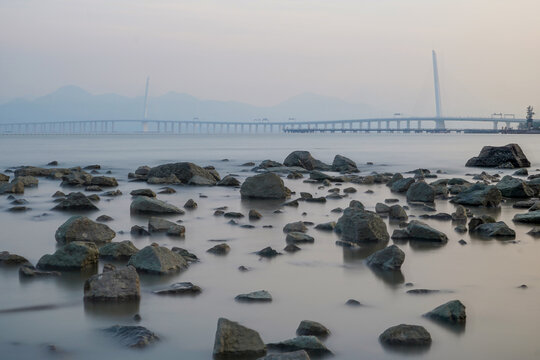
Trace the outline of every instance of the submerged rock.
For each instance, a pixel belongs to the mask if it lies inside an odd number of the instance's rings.
[[[101,274],[94,275],[85,281],[84,288],[84,300],[91,302],[120,302],[138,300],[140,299],[140,284],[139,277],[136,270],[133,266],[129,266],[121,268],[107,271],[104,267],[104,272]]]
[[[516,235],[515,231],[508,227],[506,223],[502,221],[498,222],[484,223],[477,226],[473,228],[470,232],[480,234],[478,235],[489,237],[508,237],[512,238]]]
[[[458,300],[453,300],[448,302],[437,307],[428,313],[424,314],[424,316],[437,320],[453,323],[464,323],[466,320],[466,307]]]
[[[24,263],[19,269],[19,275],[22,277],[27,277],[54,276],[60,276],[61,274],[60,272],[56,271],[44,271],[36,269],[34,266],[29,263]]]
[[[214,358],[219,359],[238,359],[243,358],[254,359],[266,355],[266,348],[258,332],[243,326],[237,323],[221,317],[218,321],[213,351]]]
[[[514,222],[524,223],[535,224],[540,224],[540,210],[535,210],[537,211],[533,211],[523,214],[516,214],[513,219]]]
[[[484,146],[479,155],[468,160],[466,164],[467,167],[496,167],[515,168],[530,167],[530,163],[518,144],[509,144],[507,145],[498,147],[492,146]]]
[[[245,302],[270,302],[272,301],[272,297],[270,293],[268,291],[264,290],[258,290],[260,291],[255,291],[250,293],[242,294],[237,295],[235,298],[236,301]]]
[[[379,339],[383,344],[393,346],[423,346],[430,345],[432,340],[430,334],[424,327],[417,325],[411,325],[401,324],[389,328],[382,333],[379,337]]]
[[[160,295],[183,295],[192,294],[190,295],[198,294],[202,291],[200,287],[190,282],[178,282],[180,283],[175,283],[164,289],[153,291],[153,293]]]
[[[281,255],[280,253],[270,247],[267,247],[255,253],[258,255],[262,257],[266,257],[269,258]]]
[[[67,195],[65,199],[64,199],[52,209],[55,210],[68,211],[77,210],[99,210],[90,200],[87,196],[80,192],[72,192]]]
[[[54,254],[47,254],[42,256],[37,263],[37,268],[48,270],[59,270],[64,271],[75,270],[79,270],[83,268],[93,266],[97,264],[99,255],[98,249],[94,243],[90,242],[73,241],[57,250]]]
[[[477,183],[464,190],[455,196],[452,200],[452,202],[463,205],[475,206],[496,207],[501,203],[502,197],[501,191],[494,186],[491,186],[480,183]]]
[[[64,244],[75,241],[82,241],[100,243],[110,242],[117,234],[105,224],[97,223],[86,217],[82,216],[73,216],[58,228],[55,234],[56,241],[59,243]]]
[[[115,338],[124,346],[135,348],[143,348],[158,341],[159,341],[159,337],[153,332],[144,327],[140,326],[127,326],[115,325],[105,329],[103,331],[110,334]]]
[[[308,235],[301,232],[288,232],[286,238],[286,242],[289,243],[295,244],[304,243],[312,243],[314,242],[314,238]]]
[[[400,270],[405,258],[405,254],[397,245],[391,245],[374,253],[367,258],[366,261],[369,266],[374,266],[380,268],[384,270]]]
[[[284,199],[290,196],[290,190],[286,188],[281,178],[276,174],[268,172],[249,177],[245,180],[241,187],[240,191],[242,198],[276,199]]]
[[[112,242],[105,245],[99,248],[99,255],[101,258],[115,260],[121,260],[128,261],[132,255],[136,254],[139,251],[130,240],[126,240],[119,242]]]
[[[130,192],[130,195],[135,196],[145,196],[154,198],[156,197],[156,193],[152,190],[147,188],[145,189],[137,189]]]
[[[168,274],[180,271],[188,267],[186,260],[180,255],[164,247],[161,247],[155,243],[142,249],[131,257],[127,265],[133,265],[138,271],[153,274]]]
[[[298,336],[298,337],[279,342],[280,343],[273,343],[267,344],[268,348],[284,351],[291,351],[304,350],[311,356],[318,356],[329,355],[333,353],[315,336]]]
[[[448,237],[442,232],[437,230],[422,222],[414,220],[409,223],[405,229],[401,230],[395,230],[392,236],[393,239],[408,239],[415,240],[436,242],[445,243],[448,241]]]
[[[310,360],[310,358],[307,352],[303,350],[298,351],[282,353],[278,353],[266,355],[266,356],[259,359],[260,360]]]

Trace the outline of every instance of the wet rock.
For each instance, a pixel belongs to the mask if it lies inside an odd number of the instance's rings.
[[[391,190],[392,192],[403,193],[407,192],[410,186],[415,183],[415,179],[413,178],[404,178],[394,182],[391,186]]]
[[[531,211],[527,213],[523,214],[516,214],[513,219],[514,222],[523,223],[536,224],[540,224],[540,210],[535,210],[537,211]]]
[[[52,276],[60,276],[61,274],[60,272],[54,271],[44,271],[36,269],[34,266],[29,263],[24,263],[19,269],[19,275],[22,277],[31,277]]]
[[[150,177],[147,179],[147,183],[150,184],[181,184],[182,182],[173,174],[170,175],[166,177]]]
[[[481,224],[473,228],[470,232],[478,234],[481,236],[490,237],[504,237],[515,238],[515,231],[510,228],[502,221],[498,222],[486,223]]]
[[[288,179],[300,179],[304,177],[303,174],[302,174],[298,172],[292,171],[294,172],[290,172],[287,176]]]
[[[32,176],[19,176],[15,178],[14,181],[19,181],[23,183],[24,187],[37,187],[39,183],[39,181],[36,177]]]
[[[123,195],[121,194],[123,193],[119,190],[116,190],[112,191],[108,191],[101,194],[101,196],[110,197],[114,197]]]
[[[390,208],[388,205],[381,203],[377,203],[375,207],[375,212],[379,214],[386,214],[390,212]]]
[[[92,194],[92,195],[87,196],[88,200],[90,200],[94,202],[100,201],[100,197],[96,194]]]
[[[90,185],[85,188],[85,191],[92,192],[98,192],[102,191],[102,188],[96,185]]]
[[[454,230],[459,233],[466,233],[468,230],[466,226],[464,225],[459,225],[455,227]]]
[[[458,204],[465,205],[474,206],[497,207],[501,203],[502,197],[501,191],[496,187],[479,183],[474,185],[473,185],[456,195],[451,201]]]
[[[153,291],[154,294],[163,295],[193,295],[198,294],[202,291],[200,287],[190,282],[178,282],[180,283],[175,283],[164,289]]]
[[[57,250],[54,254],[47,254],[42,256],[37,263],[37,268],[47,270],[59,270],[63,271],[74,270],[79,270],[83,268],[93,266],[97,264],[99,255],[98,249],[94,243],[90,242],[73,241]]]
[[[534,196],[534,192],[523,180],[511,177],[507,175],[502,178],[495,186],[501,191],[502,196],[512,198],[528,198]]]
[[[374,253],[367,258],[366,261],[369,266],[374,266],[380,268],[384,270],[400,270],[405,258],[405,254],[397,245],[392,245],[385,248]]]
[[[299,325],[295,333],[299,336],[305,336],[303,335],[311,336],[309,335],[320,337],[325,337],[330,334],[330,330],[320,323],[318,322],[307,320],[303,320]]]
[[[534,237],[540,237],[540,228],[536,227],[532,229],[528,232],[526,233]]]
[[[234,177],[230,175],[226,175],[222,180],[217,183],[218,186],[232,186],[230,187],[240,186],[240,181]]]
[[[130,195],[135,196],[145,196],[154,198],[156,197],[156,193],[152,190],[147,188],[145,189],[137,189],[130,192]]]
[[[117,180],[113,177],[100,176],[96,176],[91,178],[90,185],[95,185],[103,187],[114,187],[118,186],[118,184]]]
[[[213,353],[215,359],[239,359],[243,358],[254,359],[266,355],[266,348],[258,332],[243,326],[237,323],[221,317],[218,321],[214,344]]]
[[[229,218],[233,218],[235,219],[242,218],[245,216],[241,213],[237,212],[226,212],[225,214],[224,212],[224,217]]]
[[[335,208],[330,211],[333,213],[342,213],[343,211],[343,209],[339,207]]]
[[[467,242],[465,240],[461,239],[457,242],[461,245],[467,245]]]
[[[283,165],[290,167],[299,167],[303,168],[307,170],[321,170],[326,171],[331,170],[331,166],[328,165],[312,157],[312,155],[307,151],[294,151],[288,155],[285,159]]]
[[[408,290],[406,293],[414,295],[425,295],[430,294],[442,292],[440,290],[432,289],[411,289],[413,290]]]
[[[251,269],[247,267],[242,265],[243,266],[239,266],[238,269],[239,271],[244,272],[250,271]]]
[[[198,257],[194,254],[185,249],[177,247],[174,247],[170,250],[182,256],[188,262],[195,262],[199,261]]]
[[[516,168],[529,167],[530,163],[523,152],[519,145],[515,144],[509,144],[501,147],[487,146],[483,147],[478,157],[474,157],[468,160],[466,164],[467,167],[505,167]]]
[[[457,221],[466,221],[467,219],[467,213],[466,209],[462,205],[458,205],[455,212],[451,214],[452,220]]]
[[[435,198],[435,192],[434,188],[423,181],[418,181],[418,182],[411,184],[407,191],[406,195],[407,197],[407,201],[415,201],[429,203],[433,203]]]
[[[157,199],[151,198],[144,196],[139,196],[134,199],[131,204],[130,208],[131,212],[145,213],[168,214],[184,214],[184,211],[173,205]]]
[[[58,243],[63,244],[69,243],[74,241],[78,241],[100,243],[110,242],[117,234],[105,224],[97,223],[86,217],[82,216],[72,216],[63,224],[58,228],[55,234],[55,238]]]
[[[437,320],[443,321],[451,323],[465,323],[466,319],[466,307],[458,300],[453,300],[448,302],[437,307],[428,313],[424,314],[424,316]]]
[[[353,206],[346,209],[336,224],[334,231],[341,235],[342,240],[356,243],[361,242],[384,242],[388,241],[389,237],[385,223],[379,216],[373,213],[365,211],[358,207]]]
[[[267,247],[255,253],[256,254],[262,257],[271,258],[276,256],[281,255],[280,253],[270,247]]]
[[[396,346],[426,346],[431,344],[431,337],[428,331],[424,327],[417,325],[411,325],[401,324],[389,328],[382,333],[379,337],[379,341],[385,345]]]
[[[0,195],[3,194],[23,194],[24,192],[24,185],[22,181],[19,181],[15,179],[15,180],[10,183],[0,183]]]
[[[318,224],[315,227],[315,229],[325,231],[333,231],[336,225],[336,222],[332,221],[330,222],[329,222]]]
[[[67,195],[65,199],[64,199],[52,209],[54,210],[67,211],[76,211],[95,210],[99,210],[90,200],[87,196],[80,192],[72,192]]]
[[[107,215],[101,215],[95,219],[97,220],[95,221],[100,222],[109,222],[114,220],[113,218]]]
[[[61,191],[57,191],[51,196],[54,198],[64,197],[66,196],[65,193],[64,193]]]
[[[289,223],[284,226],[283,231],[283,232],[287,233],[294,232],[307,232],[307,230],[308,230],[303,221],[296,221],[298,222]]]
[[[85,281],[84,288],[84,300],[91,302],[116,302],[131,301],[140,299],[140,284],[139,277],[136,270],[133,266],[128,266],[117,269],[106,271],[100,274],[94,275]]]
[[[362,305],[358,300],[352,299],[348,299],[345,304],[349,306],[353,306],[355,307],[362,306]]]
[[[0,173],[0,183],[5,183],[9,182],[10,176]]]
[[[303,350],[299,350],[299,351],[280,353],[270,354],[266,356],[259,359],[260,360],[310,360],[310,358],[307,352]]]
[[[218,255],[226,255],[230,250],[230,246],[227,244],[224,243],[216,245],[215,246],[207,250],[207,252]]]
[[[388,212],[390,220],[407,220],[408,216],[406,212],[402,206],[396,204],[390,207],[389,208],[389,212]]]
[[[305,200],[306,202],[315,203],[326,203],[326,198],[324,197],[315,197],[311,198],[306,198]]]
[[[276,199],[283,199],[290,196],[290,190],[286,188],[281,178],[277,175],[273,173],[263,173],[247,178],[244,182],[241,187],[240,191],[242,198]]]
[[[153,177],[162,178],[166,178],[173,175],[183,184],[194,184],[215,185],[220,180],[218,172],[208,170],[189,162],[181,162],[179,163],[170,163],[151,168],[147,175],[149,179]]]
[[[150,234],[145,228],[138,225],[135,225],[131,227],[130,232],[132,235],[139,236],[149,236]]]
[[[153,274],[168,274],[180,271],[188,267],[186,260],[180,255],[164,247],[161,247],[155,243],[142,249],[131,257],[127,265],[133,265],[138,271]]]
[[[23,212],[31,210],[31,208],[24,206],[16,206],[9,208],[8,211],[13,212]]]
[[[344,156],[340,155],[336,155],[334,158],[332,165],[332,171],[349,173],[354,172],[359,172],[356,163],[352,160]]]
[[[399,202],[399,199],[395,198],[387,198],[389,199],[385,199],[384,201],[386,204],[397,203]]]
[[[272,297],[270,293],[268,291],[264,290],[261,290],[253,292],[244,294],[240,294],[235,297],[235,300],[241,302],[270,302],[272,301]]]
[[[283,203],[283,206],[298,207],[299,205],[298,200],[291,200],[291,201]]]
[[[121,345],[128,347],[135,348],[143,348],[156,342],[159,341],[159,337],[153,332],[144,327],[140,326],[127,326],[115,325],[103,330],[119,341]]]
[[[293,232],[295,231],[287,233],[286,240],[287,243],[295,244],[306,243],[312,243],[314,242],[314,238],[304,233],[300,232]]]
[[[157,192],[160,194],[172,194],[176,193],[176,190],[172,188],[168,187],[164,187],[161,191]]]
[[[253,209],[251,209],[248,214],[249,219],[252,220],[257,220],[262,218],[262,215],[257,211]]]
[[[288,244],[283,250],[290,253],[293,253],[301,250],[302,249],[294,244]]]
[[[419,216],[420,218],[425,219],[432,219],[442,221],[448,221],[452,220],[452,215],[445,213],[438,213],[436,214],[431,215],[429,214],[424,214]]]
[[[437,242],[442,243],[446,243],[448,240],[447,236],[443,233],[433,228],[426,224],[416,220],[414,220],[409,223],[405,229],[401,230],[395,230],[392,236],[393,239],[407,239],[423,241]]]
[[[298,337],[291,339],[286,340],[278,343],[273,343],[267,344],[267,348],[283,351],[293,351],[304,350],[311,356],[321,356],[333,354],[317,337],[313,336],[298,336]]]
[[[343,192],[347,194],[355,193],[358,191],[354,188],[352,187],[348,187],[344,189],[343,188]]]
[[[115,260],[126,261],[130,259],[132,255],[136,254],[139,250],[130,240],[125,240],[120,242],[112,242],[105,245],[99,248],[99,254],[100,258]]]
[[[244,163],[240,166],[244,166],[248,167],[251,166],[255,166],[255,163],[253,162],[247,162],[245,163]]]
[[[522,168],[518,170],[513,173],[514,176],[528,176],[529,174],[527,169],[526,168]]]
[[[0,253],[0,265],[8,265],[6,266],[25,264],[25,263],[29,263],[27,259],[22,256],[15,254],[10,253],[7,251],[3,251],[1,252]]]

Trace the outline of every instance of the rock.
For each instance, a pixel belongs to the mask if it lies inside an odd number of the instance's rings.
[[[405,230],[395,230],[392,236],[393,239],[407,239],[423,241],[428,241],[435,242],[446,243],[448,240],[447,236],[443,233],[433,228],[426,224],[419,221],[413,220],[408,225]]]
[[[96,265],[98,261],[99,254],[98,249],[94,243],[90,242],[86,242],[74,241],[60,248],[53,255],[47,254],[42,256],[37,263],[37,268],[47,270],[59,270],[64,271],[73,270],[77,270]]]
[[[39,182],[39,181],[36,177],[32,176],[19,176],[14,179],[14,181],[18,181],[22,182],[25,187],[37,187]]]
[[[238,359],[243,358],[254,359],[266,355],[266,348],[258,332],[243,326],[237,323],[224,318],[219,318],[216,332],[213,353],[215,359]]]
[[[83,169],[88,170],[97,170],[101,169],[101,166],[97,164],[92,164],[94,165],[89,165],[84,167]]]
[[[54,271],[44,271],[36,269],[34,266],[29,263],[24,263],[19,269],[19,275],[22,277],[26,277],[47,276],[60,276],[61,274],[60,272]]]
[[[0,252],[0,265],[7,265],[7,266],[24,264],[29,262],[27,259],[22,256],[16,254],[12,254],[7,251],[4,251]]]
[[[454,228],[455,231],[459,233],[466,233],[468,230],[466,226],[462,224],[463,225],[459,225]]]
[[[24,206],[16,206],[9,208],[8,211],[13,212],[23,212],[31,210],[31,208]]]
[[[295,231],[287,233],[286,240],[287,243],[297,244],[302,243],[312,243],[314,242],[314,238],[308,235],[301,232],[293,232]]]
[[[116,190],[112,191],[108,191],[101,194],[103,196],[108,197],[112,197],[121,196],[122,194],[123,193],[119,190]]]
[[[143,348],[156,342],[159,341],[159,337],[154,333],[146,328],[141,326],[127,326],[115,325],[108,328],[104,329],[105,332],[110,334],[120,342],[124,346],[134,348]]]
[[[72,192],[67,195],[67,197],[54,207],[53,210],[71,211],[99,210],[90,200],[90,199],[80,192]]]
[[[130,240],[125,240],[120,242],[112,242],[103,246],[99,248],[99,257],[106,259],[126,261],[129,260],[132,255],[136,254],[139,250]]]
[[[501,147],[487,146],[483,147],[478,157],[474,157],[468,160],[465,166],[470,167],[500,167],[502,166],[506,167],[509,163],[512,168],[530,167],[530,163],[523,152],[519,145],[515,144],[509,144]]]
[[[224,217],[228,218],[232,218],[239,219],[237,218],[242,218],[245,216],[241,213],[237,212],[226,212],[225,214],[224,212]]]
[[[353,307],[362,306],[362,305],[358,300],[352,299],[348,299],[345,304],[349,306],[355,306]]]
[[[303,168],[307,170],[321,170],[326,171],[331,170],[330,166],[312,157],[312,155],[307,151],[294,151],[288,155],[284,161],[283,165],[290,167],[299,167]]]
[[[226,255],[230,250],[230,246],[227,244],[224,243],[216,245],[215,246],[207,250],[207,252],[218,255]]]
[[[251,166],[255,166],[255,163],[253,162],[245,162],[247,163],[244,163],[240,166],[247,166],[247,167]]]
[[[56,161],[52,161],[47,164],[47,166],[58,166],[58,161],[54,160]]]
[[[195,262],[199,261],[198,257],[194,254],[185,249],[177,247],[173,247],[171,250],[176,253],[182,256],[188,262]]]
[[[341,235],[343,240],[356,243],[367,242],[384,242],[388,241],[389,237],[385,223],[379,216],[373,213],[365,211],[358,207],[348,207],[340,218],[336,224],[334,231]]]
[[[512,198],[529,198],[534,196],[534,192],[523,180],[511,177],[507,175],[502,178],[495,186],[501,191],[502,196]]]
[[[536,227],[532,229],[528,232],[526,233],[534,237],[540,237],[540,228]]]
[[[343,192],[347,194],[355,193],[358,191],[354,188],[352,187],[348,187],[344,189],[343,188]]]
[[[486,223],[481,224],[473,228],[470,232],[480,234],[478,235],[489,237],[509,237],[514,238],[516,234],[515,235],[515,231],[510,228],[502,221],[498,222]]]
[[[348,158],[344,156],[340,155],[336,155],[334,158],[332,165],[332,171],[349,173],[354,172],[359,172],[359,171],[355,162]]]
[[[388,205],[381,203],[377,203],[375,207],[375,212],[379,214],[385,214],[390,212],[390,208]]]
[[[407,214],[402,206],[396,204],[389,207],[389,212],[388,212],[390,220],[405,220],[405,221],[409,218]]]
[[[176,193],[176,190],[172,188],[168,187],[164,187],[160,192],[159,190],[159,194],[172,194]]]
[[[284,233],[297,232],[307,232],[308,229],[302,221],[296,221],[298,222],[289,223],[284,226],[283,231]]]
[[[283,164],[280,163],[275,161],[269,160],[264,160],[255,168],[252,170],[255,171],[261,169],[277,168],[282,167],[283,167]]]
[[[424,314],[424,316],[437,320],[443,321],[451,323],[465,323],[466,319],[466,307],[458,300],[453,300],[448,302],[437,307],[428,313]]]
[[[369,266],[374,266],[380,268],[384,270],[400,270],[405,258],[405,254],[397,245],[392,245],[385,248],[374,253],[367,258],[366,261]]]
[[[466,221],[467,219],[467,213],[466,209],[462,205],[458,205],[457,207],[456,205],[456,210],[455,212],[451,214],[452,220],[457,221]]]
[[[101,215],[95,219],[97,220],[95,221],[100,222],[109,222],[114,220],[113,218],[107,215]]]
[[[135,196],[145,196],[154,198],[156,197],[156,193],[153,190],[149,189],[138,189],[130,192],[130,195]]]
[[[257,211],[253,209],[252,208],[249,212],[248,216],[250,220],[257,220],[262,218],[262,215]]]
[[[109,271],[105,271],[101,274],[94,275],[85,281],[84,288],[84,300],[91,302],[118,302],[140,300],[140,286],[139,277],[136,270],[133,266],[129,266]]]
[[[297,336],[310,335],[320,337],[325,337],[330,334],[330,330],[323,325],[317,322],[308,320],[303,320],[299,325],[296,331]]]
[[[300,179],[304,177],[304,175],[298,172],[292,171],[294,172],[290,172],[287,176],[288,179]]]
[[[57,191],[51,196],[54,198],[64,197],[66,196],[63,192],[59,191]]]
[[[324,197],[316,197],[318,198],[312,197],[314,198],[309,198],[305,199],[306,202],[319,203],[326,203],[326,198]]]
[[[389,328],[382,333],[379,337],[380,342],[386,345],[395,346],[426,346],[431,344],[431,337],[428,331],[424,327],[417,325],[411,325],[401,324]]]
[[[195,164],[188,162],[182,162],[178,163],[170,163],[151,168],[147,174],[148,178],[156,177],[157,178],[166,178],[173,175],[183,184],[194,184],[215,185],[220,180],[219,175],[217,172],[205,169]]]
[[[217,183],[218,186],[232,186],[230,187],[240,186],[240,181],[238,180],[234,177],[230,175],[226,175],[222,180]]]
[[[135,174],[138,175],[147,176],[151,169],[149,166],[141,166],[136,169]]]
[[[461,239],[457,242],[461,245],[467,245],[467,242],[465,240]]]
[[[304,350],[311,356],[318,356],[329,355],[333,353],[315,336],[298,336],[298,337],[291,339],[286,340],[278,343],[273,343],[267,344],[268,348],[274,349],[282,351],[293,351]]]
[[[92,195],[87,196],[88,200],[94,201],[95,202],[100,201],[100,197],[96,194],[92,194]]]
[[[416,295],[421,295],[432,294],[441,292],[440,290],[432,289],[411,289],[413,290],[409,290],[405,293],[409,294]]]
[[[91,183],[92,179],[92,175],[84,171],[72,171],[62,176],[62,181],[61,186],[85,186],[92,185]],[[93,184],[96,185],[98,184]]]
[[[198,294],[202,291],[200,287],[190,282],[180,282],[172,284],[167,288],[159,290],[153,291],[154,294],[163,295],[187,295],[185,294],[193,295]]]
[[[164,247],[161,247],[155,243],[142,249],[131,257],[127,265],[133,265],[138,271],[153,274],[168,274],[180,271],[188,267],[186,260],[180,255]]]
[[[479,183],[473,185],[456,195],[451,201],[458,204],[465,205],[474,206],[497,207],[501,203],[502,197],[501,191],[496,187]]]
[[[139,196],[134,199],[131,204],[130,208],[131,212],[145,213],[166,214],[184,214],[184,211],[175,206],[160,200],[143,196]]]
[[[150,177],[147,179],[147,183],[150,184],[181,184],[182,182],[173,174],[170,175],[166,177]]]
[[[315,229],[325,231],[333,231],[336,225],[336,222],[332,221],[330,222],[322,223],[315,226]]]
[[[74,241],[78,241],[100,243],[110,242],[116,235],[116,233],[106,225],[97,223],[86,217],[82,216],[72,216],[63,224],[58,228],[55,234],[55,238],[58,243],[63,244],[69,243]]]
[[[15,180],[10,183],[6,183],[4,184],[0,183],[0,195],[3,194],[23,194],[24,192],[24,183],[15,179]]]
[[[139,236],[149,236],[150,234],[145,228],[138,225],[134,225],[133,227],[132,225],[130,232],[132,235]]]
[[[287,202],[283,203],[283,206],[298,207],[299,205],[298,200],[294,200]]]
[[[402,178],[402,179],[395,181],[391,186],[391,190],[392,192],[403,193],[407,192],[410,186],[415,183],[415,179],[413,178]]]
[[[270,293],[265,290],[261,290],[257,291],[245,294],[240,294],[235,297],[235,300],[241,302],[270,302],[272,301],[272,297]]]
[[[529,174],[527,169],[523,168],[522,168],[518,170],[513,173],[514,176],[528,176]]]
[[[290,196],[290,191],[285,186],[282,179],[277,175],[273,173],[263,173],[247,178],[244,182],[241,187],[240,191],[242,198],[278,199],[283,199]]]
[[[215,180],[204,177],[197,175],[196,175],[192,177],[187,184],[189,185],[198,186],[211,186],[216,185],[216,181]]]
[[[94,176],[96,177],[92,177],[90,184],[99,186],[104,187],[114,187],[118,186],[118,184],[117,180],[113,177],[99,176]]]
[[[435,198],[435,192],[434,188],[423,181],[419,181],[410,185],[408,189],[406,194],[407,198],[407,201],[418,202],[433,203]]]
[[[283,250],[290,253],[293,253],[301,250],[301,248],[293,244],[288,244]]]
[[[10,176],[0,173],[0,183],[5,183],[9,182]]]
[[[516,214],[513,219],[514,222],[525,223],[536,224],[540,224],[540,210],[535,210],[537,211],[533,211],[523,214]]]
[[[299,351],[280,353],[270,354],[266,356],[259,359],[260,360],[310,360],[310,358],[307,352],[303,350],[299,350]]]
[[[270,258],[273,257],[280,255],[281,255],[280,253],[270,247],[267,247],[255,253],[256,254],[262,257]]]

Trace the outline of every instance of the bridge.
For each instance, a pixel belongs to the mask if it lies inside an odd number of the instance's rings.
[[[526,119],[510,118],[476,117],[438,117],[399,117],[354,119],[319,121],[297,121],[265,122],[255,121],[243,122],[239,121],[233,122],[208,121],[200,120],[175,121],[167,120],[133,120],[129,119],[117,120],[63,121],[53,122],[0,123],[0,134],[33,135],[60,134],[119,134],[130,133],[153,134],[241,134],[264,133],[301,133],[326,132],[330,133],[347,132],[438,132],[461,131],[467,127],[452,129],[436,126],[442,122],[457,122],[463,124],[474,122],[479,123],[491,123],[493,130],[498,130],[501,123],[508,128],[517,125],[526,123]],[[423,127],[427,123],[436,124],[431,127]]]

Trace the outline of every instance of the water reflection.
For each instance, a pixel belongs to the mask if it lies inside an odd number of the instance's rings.
[[[374,267],[370,267],[370,269],[375,276],[383,281],[387,285],[392,288],[396,288],[405,282],[404,274],[399,270],[384,270]]]
[[[375,252],[382,249],[386,247],[387,243],[385,242],[379,242],[381,243],[365,244],[361,244],[360,246],[351,248],[347,247],[343,247],[343,259],[345,263],[357,263],[363,260]]]
[[[139,300],[133,301],[116,303],[98,302],[94,302],[84,301],[84,310],[86,316],[99,318],[123,320],[123,319],[132,317],[139,312]]]
[[[391,353],[398,353],[403,356],[416,356],[427,353],[430,350],[431,344],[426,345],[422,346],[409,346],[389,345],[382,343],[381,344],[384,350]]]
[[[465,333],[466,323],[451,323],[447,321],[436,319],[438,318],[432,318],[425,316],[423,317],[425,317],[432,322],[454,334],[461,336]]]

